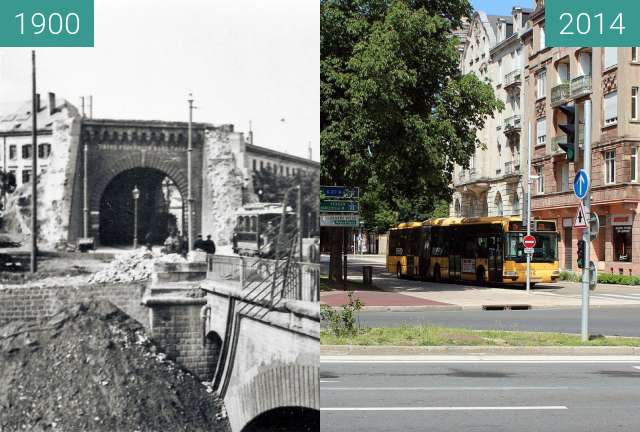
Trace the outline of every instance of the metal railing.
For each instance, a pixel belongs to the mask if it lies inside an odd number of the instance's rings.
[[[517,68],[512,71],[504,76],[504,88],[508,87],[512,85],[521,83],[521,73],[519,68]]]
[[[521,129],[521,116],[519,115],[515,115],[504,119],[503,124],[504,130],[505,132],[519,130]]]
[[[571,98],[576,98],[591,93],[592,89],[592,75],[584,75],[579,77],[572,79],[570,85],[570,90]]]
[[[509,162],[505,162],[505,169],[504,174],[506,175],[510,175],[519,174],[520,170],[519,162],[511,161]]]
[[[570,90],[570,83],[567,81],[555,86],[551,90],[551,105],[555,107],[564,103],[568,101],[571,95]]]
[[[248,257],[209,255],[207,259],[207,279],[223,282],[231,288],[240,289],[244,298],[273,306],[283,300],[317,301],[319,293],[319,283],[320,267],[318,263],[298,262],[288,262],[288,260],[273,260],[254,257]]]

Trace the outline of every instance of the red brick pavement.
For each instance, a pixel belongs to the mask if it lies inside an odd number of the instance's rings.
[[[448,306],[450,304],[391,292],[369,291],[354,291],[354,299],[359,297],[365,306],[415,306],[438,305]],[[347,292],[342,291],[321,292],[321,302],[333,307],[340,306],[348,302]]]

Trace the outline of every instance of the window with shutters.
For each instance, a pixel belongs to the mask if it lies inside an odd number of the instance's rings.
[[[537,144],[538,145],[544,145],[546,142],[546,118],[542,118],[537,120],[536,128]]]
[[[605,166],[605,184],[611,184],[615,183],[615,168],[616,170],[615,161],[615,150],[610,151],[606,151],[604,154]]]
[[[617,65],[617,54],[618,48],[616,47],[605,47],[604,50],[604,69],[608,69]]]
[[[613,125],[617,123],[618,116],[617,103],[617,92],[613,92],[604,96],[604,125],[607,126]]]
[[[638,147],[634,145],[631,149],[630,168],[630,181],[633,182],[637,182],[638,178]]]

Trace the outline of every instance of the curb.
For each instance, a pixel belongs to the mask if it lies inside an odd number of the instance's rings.
[[[503,347],[493,346],[369,346],[347,345],[321,345],[320,355],[349,355],[354,356],[363,355],[422,355],[426,356],[433,355],[468,355],[472,354],[497,355],[591,355],[609,356],[630,355],[640,355],[640,347],[614,346],[599,346],[595,347],[587,346],[558,347],[546,346]]]
[[[408,306],[365,306],[359,311],[364,312],[407,312],[442,311],[482,311],[484,305],[458,305],[452,304],[450,305],[430,305]],[[578,310],[582,307],[579,305],[536,305],[527,310]],[[636,308],[640,308],[640,303],[634,304],[597,305],[590,304],[589,309],[615,309]],[[334,306],[330,308],[337,311],[342,310],[342,306]],[[526,310],[522,310],[521,312],[526,312]]]

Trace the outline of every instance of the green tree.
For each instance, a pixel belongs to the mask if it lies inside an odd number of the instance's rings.
[[[474,75],[463,75],[458,71],[459,54],[456,48],[457,41],[450,33],[473,11],[467,0],[321,0],[321,184],[360,186],[364,192],[361,206],[367,221],[374,221],[381,228],[400,219],[424,215],[432,211],[439,202],[450,199],[453,166],[457,164],[467,168],[476,147],[481,145],[475,134],[487,117],[504,106],[496,98],[490,85]],[[332,243],[331,279],[337,278],[341,264],[333,262],[339,258],[337,235]]]

